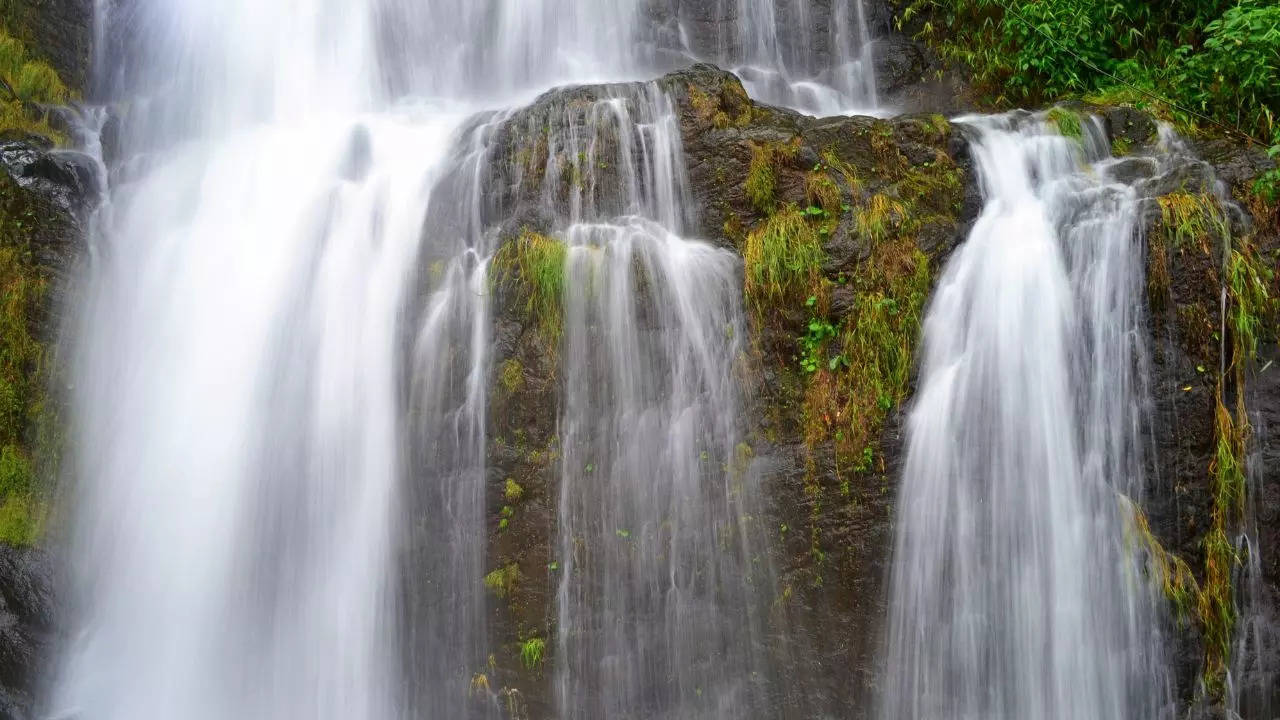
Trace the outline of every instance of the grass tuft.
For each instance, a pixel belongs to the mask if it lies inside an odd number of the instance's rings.
[[[522,663],[527,670],[533,671],[540,668],[544,661],[546,645],[542,638],[535,637],[522,642],[520,649],[520,658]]]
[[[761,225],[747,235],[743,250],[745,269],[745,294],[758,310],[767,303],[799,296],[817,283],[825,256],[819,234],[802,212],[793,206],[789,206],[770,217]]]
[[[488,573],[482,580],[486,589],[492,592],[499,598],[504,598],[513,592],[520,576],[518,566],[513,563]]]
[[[526,317],[534,321],[548,344],[557,346],[562,332],[567,249],[562,241],[526,229],[519,238],[504,245],[493,258],[494,281],[503,285],[511,285],[525,304]]]

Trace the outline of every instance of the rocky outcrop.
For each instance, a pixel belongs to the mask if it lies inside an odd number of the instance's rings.
[[[896,319],[879,341],[897,343],[909,353],[902,371],[884,380],[894,391],[869,399],[856,377],[867,365],[824,367],[804,367],[804,336],[815,320],[836,334],[864,332],[872,299],[919,314],[935,273],[981,209],[963,130],[936,116],[816,118],[752,102],[734,75],[700,64],[656,81],[678,115],[691,204],[686,233],[750,256],[752,239],[781,221],[800,234],[813,233],[823,261],[795,287],[753,304],[749,279],[746,284],[752,332],[747,384],[751,463],[767,493],[777,584],[768,648],[783,669],[773,700],[778,717],[870,717],[878,684],[896,489],[901,462],[902,409],[911,391],[911,361],[918,325]],[[1152,253],[1150,292],[1152,425],[1148,497],[1140,499],[1157,540],[1205,585],[1205,538],[1212,528],[1218,348],[1213,338],[1222,286],[1220,237],[1192,246],[1159,243],[1172,231],[1163,208],[1183,197],[1213,197],[1228,235],[1247,238],[1274,265],[1277,225],[1243,202],[1225,203],[1231,191],[1247,202],[1252,179],[1271,165],[1264,157],[1209,146],[1167,155],[1150,116],[1129,109],[1076,106],[1068,112],[1096,115],[1116,157],[1106,171],[1148,198],[1145,235]],[[560,385],[551,344],[510,288],[498,293],[490,427],[490,538],[494,568],[516,567],[520,584],[493,604],[492,645],[502,648],[491,682],[518,693],[521,717],[544,717],[551,708],[548,678],[517,663],[513,650],[525,636],[554,637],[554,522],[556,502],[555,431]],[[489,176],[498,199],[484,216],[504,242],[561,229],[584,200],[599,213],[613,212],[619,178],[601,165],[586,180],[556,128],[591,127],[602,145],[616,149],[619,138],[590,115],[603,99],[619,100],[634,113],[650,88],[638,84],[559,89],[505,118],[494,118]],[[1275,547],[1276,492],[1266,475],[1274,425],[1274,370],[1248,378],[1256,434],[1252,464],[1261,478],[1252,506],[1261,548]],[[1204,673],[1206,628],[1193,619],[1173,631],[1176,684],[1184,705],[1194,702]],[[1274,595],[1276,562],[1264,551],[1260,571],[1264,607]],[[1254,673],[1245,681],[1257,703],[1272,676]],[[509,480],[519,488],[516,505],[507,494]],[[1264,608],[1252,616],[1265,620],[1275,613]]]
[[[51,563],[45,550],[30,545],[38,539],[57,472],[57,434],[49,431],[60,425],[61,398],[56,390],[62,383],[59,356],[53,351],[62,323],[67,316],[79,264],[84,255],[84,223],[99,190],[92,162],[76,153],[55,150],[41,137],[0,137],[0,283],[5,288],[4,331],[0,333],[0,346],[6,359],[0,378],[6,401],[0,434],[6,466],[4,492],[0,505],[0,718],[23,720],[30,717],[38,683],[47,680],[46,664],[54,631]]]

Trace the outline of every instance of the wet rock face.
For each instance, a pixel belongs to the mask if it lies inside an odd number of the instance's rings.
[[[20,273],[22,280],[40,282],[49,289],[28,313],[27,320],[32,339],[46,347],[58,341],[60,324],[68,314],[79,266],[84,253],[84,222],[97,193],[94,171],[87,159],[74,153],[53,150],[44,139],[0,137],[0,247],[18,250],[17,260],[6,267],[8,272]],[[54,630],[54,599],[50,559],[43,549],[15,548],[0,544],[0,718],[29,719],[39,682],[44,681]],[[61,398],[40,390],[50,409],[60,407]],[[59,370],[54,368],[51,376],[41,376],[41,381],[56,382]],[[35,437],[34,428],[23,433]]]
[[[35,691],[46,676],[45,671],[54,629],[51,561],[43,551],[31,549],[17,549],[0,545],[0,718],[7,720],[25,720],[32,717]]]

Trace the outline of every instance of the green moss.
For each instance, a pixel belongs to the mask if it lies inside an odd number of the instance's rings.
[[[745,269],[745,294],[758,311],[767,304],[801,296],[817,283],[825,256],[819,234],[802,212],[792,205],[769,217],[763,224],[747,234],[743,249]]]
[[[1071,110],[1058,106],[1050,109],[1047,113],[1046,122],[1064,137],[1078,141],[1083,141],[1083,125],[1080,115]]]
[[[524,381],[523,368],[521,364],[515,359],[509,359],[503,363],[499,375],[499,383],[508,396],[512,395],[519,391],[523,386]]]
[[[500,598],[505,598],[513,592],[519,579],[519,570],[517,565],[513,563],[502,568],[492,571],[484,577],[483,582],[486,588]]]
[[[1112,140],[1111,147],[1111,152],[1114,157],[1124,157],[1128,155],[1132,152],[1132,144],[1127,138],[1117,137]]]
[[[524,303],[527,318],[534,321],[548,344],[557,345],[562,331],[567,249],[564,242],[526,229],[520,237],[505,244],[493,258],[493,276],[496,283],[512,286]]]
[[[36,541],[45,504],[44,489],[38,486],[33,459],[37,452],[38,429],[48,414],[45,346],[32,335],[32,328],[45,303],[48,282],[31,257],[28,247],[37,222],[34,208],[21,203],[15,186],[6,184],[3,206],[0,212],[0,298],[0,462],[0,541],[16,545],[29,545]]]

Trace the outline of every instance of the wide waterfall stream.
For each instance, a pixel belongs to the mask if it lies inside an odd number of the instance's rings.
[[[108,190],[91,223],[89,271],[75,331],[73,488],[67,509],[67,632],[41,707],[50,720],[505,719],[880,718],[884,720],[1119,720],[1174,717],[1164,603],[1134,537],[1150,451],[1141,187],[1118,176],[1104,130],[1086,117],[1078,140],[1030,112],[956,120],[981,188],[981,214],[939,274],[927,307],[899,469],[867,450],[864,472],[886,477],[877,495],[896,498],[887,610],[858,596],[877,615],[875,698],[848,708],[842,667],[826,668],[837,681],[793,677],[796,655],[812,667],[849,656],[838,628],[789,626],[846,568],[824,562],[817,531],[789,556],[781,549],[809,530],[787,525],[764,477],[779,461],[754,455],[752,383],[785,385],[784,373],[763,364],[741,257],[697,205],[729,205],[727,197],[697,197],[683,131],[692,116],[746,147],[753,176],[761,162],[793,162],[808,206],[752,200],[766,218],[791,214],[815,234],[876,238],[907,223],[861,212],[862,182],[833,149],[856,135],[807,116],[891,115],[875,81],[876,47],[863,0],[99,0],[97,85],[113,119],[101,128]],[[760,112],[831,141],[816,151],[752,128],[720,106],[734,100],[654,79],[702,60],[731,68]],[[950,166],[937,117],[910,127],[923,167]],[[493,546],[525,542],[508,525],[539,522],[537,552],[497,564]],[[517,461],[539,468],[550,499],[536,512],[509,467]],[[532,362],[543,363],[546,407],[517,407],[500,398],[535,383]],[[860,500],[790,476],[806,493],[799,512]],[[534,572],[546,578],[545,609],[520,607],[509,595]],[[831,300],[817,291],[793,304],[819,334]],[[534,703],[497,680],[504,671],[546,684]],[[866,193],[886,216],[906,216],[910,202]],[[806,372],[840,369],[835,349]],[[838,293],[855,285],[817,263]],[[881,125],[856,137],[889,144]],[[727,212],[722,234],[747,234]],[[795,430],[770,417],[767,435]]]
[[[1138,197],[1133,188],[1107,179],[1109,148],[1091,123],[1078,143],[1029,116],[969,120],[977,135],[973,148],[985,199],[984,211],[939,282],[925,325],[920,386],[909,423],[891,607],[884,718],[1163,718],[1171,701],[1163,664],[1157,600],[1141,573],[1137,548],[1127,543],[1132,500],[1142,495],[1145,348],[1141,345],[1143,274],[1137,250]]]

